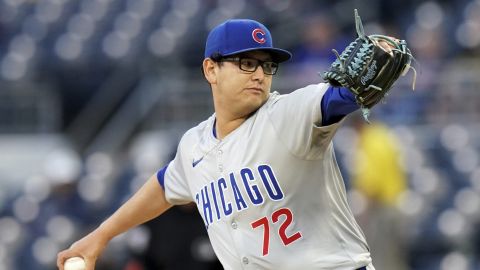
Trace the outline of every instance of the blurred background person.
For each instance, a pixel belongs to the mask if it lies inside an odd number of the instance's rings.
[[[403,165],[401,153],[401,146],[395,135],[390,131],[388,127],[380,122],[367,123],[358,115],[353,121],[353,125],[358,135],[354,155],[354,166],[351,178],[351,186],[364,200],[364,207],[357,218],[366,235],[378,269],[408,270],[408,255],[407,250],[409,243],[409,236],[406,232],[410,227],[404,215],[397,206],[401,194],[406,191],[408,185],[407,178]]]
[[[335,19],[326,12],[321,12],[312,14],[306,18],[301,27],[299,41],[294,47],[292,51],[292,57],[291,61],[288,65],[288,74],[295,79],[295,83],[300,85],[318,80],[318,72],[322,70],[327,70],[332,62],[336,59],[335,55],[332,51],[333,48],[340,51],[347,46],[351,39],[343,37]]]

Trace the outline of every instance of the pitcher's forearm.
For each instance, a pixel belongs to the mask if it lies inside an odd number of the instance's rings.
[[[171,207],[172,205],[166,201],[165,195],[164,191],[157,180],[156,175],[153,175],[139,190],[110,217],[101,224],[95,233],[107,241],[124,232],[131,228],[146,222],[160,215]]]

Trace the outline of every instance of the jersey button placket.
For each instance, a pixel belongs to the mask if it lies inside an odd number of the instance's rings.
[[[236,230],[238,228],[238,224],[234,221],[232,221],[231,226],[232,228]]]
[[[242,259],[242,263],[245,265],[249,264],[249,259],[247,257],[243,257]]]
[[[223,165],[222,157],[223,151],[220,149],[218,149],[217,152],[217,157],[218,169],[220,173],[223,173],[223,168],[224,170]]]

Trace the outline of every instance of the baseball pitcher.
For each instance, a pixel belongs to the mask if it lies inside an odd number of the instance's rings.
[[[339,270],[374,269],[368,245],[347,204],[345,186],[335,159],[332,138],[346,115],[360,108],[366,117],[370,109],[384,97],[398,77],[410,68],[411,54],[404,41],[389,37],[376,35],[366,36],[357,14],[357,30],[359,37],[340,54],[336,53],[338,58],[323,75],[325,83],[313,84],[284,95],[270,91],[271,83],[281,63],[291,59],[289,51],[273,47],[270,31],[261,23],[251,20],[228,20],[212,30],[207,38],[203,66],[204,75],[211,87],[215,111],[209,118],[186,132],[179,143],[175,158],[151,177],[138,192],[95,230],[58,255],[57,266],[62,270],[64,262],[68,257],[79,256],[85,258],[87,270],[93,270],[97,259],[113,237],[135,226],[158,216],[172,206],[195,202],[217,256],[225,269],[334,269]]]

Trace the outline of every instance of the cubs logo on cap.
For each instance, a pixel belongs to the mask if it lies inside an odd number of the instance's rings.
[[[262,44],[265,43],[265,37],[264,39],[265,33],[262,29],[257,28],[253,30],[252,35],[253,39],[258,43]]]
[[[273,47],[273,43],[270,31],[262,24],[256,21],[247,19],[231,19],[233,20],[228,20],[214,28],[209,34],[207,38],[204,57],[208,58],[216,54],[223,56],[228,56],[244,52],[256,50],[261,50],[267,52],[272,56],[272,60],[279,63],[289,60],[291,57],[291,53],[282,49]]]

